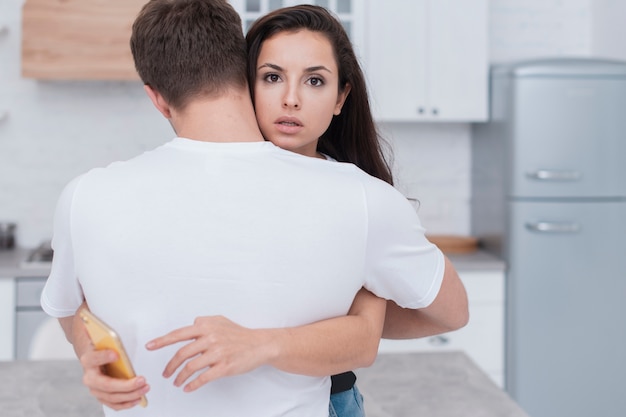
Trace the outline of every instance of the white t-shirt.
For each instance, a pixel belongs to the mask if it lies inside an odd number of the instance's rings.
[[[55,214],[53,244],[55,254],[51,272],[42,296],[42,308],[55,318],[73,315],[85,297],[92,311],[119,332],[138,374],[146,376],[151,388],[147,409],[137,407],[117,413],[104,407],[106,416],[220,417],[237,416],[273,417],[278,416],[317,417],[328,416],[330,378],[295,375],[265,366],[247,374],[211,382],[195,392],[185,393],[160,375],[179,345],[148,353],[145,343],[174,329],[192,324],[196,316],[222,315],[245,327],[258,328],[296,326],[346,314],[357,291],[364,286],[381,297],[392,299],[403,307],[418,308],[430,304],[440,288],[444,266],[442,253],[426,239],[416,213],[406,199],[392,187],[351,165],[306,157],[280,149],[268,142],[240,143],[210,143],[179,138],[131,160],[92,170],[72,181],[63,191]]]

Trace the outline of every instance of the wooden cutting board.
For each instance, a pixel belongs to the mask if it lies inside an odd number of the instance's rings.
[[[85,80],[89,79],[112,80],[138,80],[129,45],[132,23],[146,0],[27,0],[23,6],[22,21],[22,75],[29,78],[46,79],[62,79]]]
[[[438,246],[440,250],[446,254],[460,254],[471,253],[477,250],[478,246],[478,240],[474,237],[468,236],[446,235],[427,235],[428,240]]]

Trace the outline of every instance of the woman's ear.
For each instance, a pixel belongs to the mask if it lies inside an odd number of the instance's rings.
[[[333,113],[335,115],[339,115],[341,112],[343,106],[351,90],[351,85],[348,83],[346,83],[343,89],[339,92],[335,109]]]
[[[160,93],[148,85],[144,85],[144,89],[156,108],[168,119],[172,117],[171,110],[169,105]]]

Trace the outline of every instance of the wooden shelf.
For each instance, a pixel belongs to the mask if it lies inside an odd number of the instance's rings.
[[[22,77],[51,80],[138,80],[129,45],[132,23],[146,0],[27,0],[23,6],[22,21]]]

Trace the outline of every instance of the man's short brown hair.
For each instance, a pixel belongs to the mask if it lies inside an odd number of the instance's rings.
[[[241,20],[236,11],[224,0],[150,0],[141,10],[133,25],[130,43],[137,71],[143,82],[159,92],[169,104],[175,108],[181,109],[193,98],[203,96],[217,96],[231,87],[246,88],[246,46],[242,31]]]

